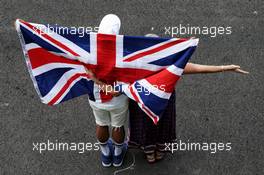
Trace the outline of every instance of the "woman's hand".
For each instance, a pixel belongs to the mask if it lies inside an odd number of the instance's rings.
[[[95,80],[96,78],[94,74],[94,73],[89,70],[84,66],[86,73],[90,76],[92,80]]]
[[[117,91],[115,91],[112,85],[109,85],[104,83],[97,79],[93,72],[89,71],[85,66],[85,70],[86,72],[91,78],[95,83],[99,85],[100,89],[101,90],[107,94],[111,94],[113,96],[117,96],[121,95],[121,93]]]
[[[222,67],[221,65],[222,71],[233,71],[239,73],[245,74],[249,74],[249,72],[242,70],[239,65],[223,65]]]
[[[117,91],[112,91],[110,94],[115,97],[119,96],[120,94],[121,96],[121,93]]]
[[[122,94],[118,91],[115,91],[114,87],[111,85],[105,84],[101,85],[104,87],[102,88],[105,93],[108,94],[108,93],[115,97],[120,95]]]
[[[184,74],[189,74],[206,73],[214,73],[228,71],[232,71],[245,74],[248,74],[249,72],[242,70],[239,65],[208,65],[204,65],[192,63],[187,63],[185,68],[184,70]]]

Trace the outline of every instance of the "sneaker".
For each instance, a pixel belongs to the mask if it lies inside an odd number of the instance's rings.
[[[107,143],[108,148],[109,146],[110,152],[108,156],[105,156],[101,151],[101,162],[103,167],[110,167],[112,164],[113,147],[111,139],[109,139]]]
[[[126,142],[123,144],[122,151],[120,154],[121,155],[115,156],[113,153],[113,166],[118,167],[120,167],[122,165],[125,155],[127,151],[127,148],[128,146]]]

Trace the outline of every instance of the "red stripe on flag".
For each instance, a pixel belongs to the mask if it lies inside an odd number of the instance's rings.
[[[139,99],[135,93],[131,85],[129,86],[129,90],[131,94],[136,102],[141,104],[143,109],[153,121],[155,125],[156,123],[157,125],[158,119],[158,118],[151,113],[145,106],[145,105],[141,103]]]
[[[97,66],[94,72],[97,78],[107,84],[112,84],[116,81],[116,77],[113,73],[115,67],[116,61],[116,37],[115,35],[97,34]],[[108,94],[104,92],[100,92],[100,97],[102,102],[104,102],[108,101],[112,99],[112,95]]]
[[[170,93],[174,91],[176,83],[179,79],[181,77],[174,74],[173,74],[166,69],[158,73],[147,78],[146,79],[147,81],[155,87],[163,91],[168,92]]]
[[[56,40],[45,33],[39,29],[35,27],[29,23],[26,22],[22,20],[18,20],[22,23],[28,27],[36,32],[40,35],[56,45],[69,52],[73,55],[75,56],[79,56],[80,55],[76,53],[68,47],[62,43]]]
[[[109,78],[112,79],[113,77],[111,78],[111,75],[114,75],[115,80],[127,83],[131,83],[135,82],[135,81],[143,78],[146,77],[150,76],[156,73],[157,73],[157,71],[153,71],[141,69],[131,68],[122,68],[114,67],[113,71],[109,77],[108,75],[103,78],[107,80]],[[84,64],[85,67],[92,72],[96,74],[97,78],[98,77],[96,72],[97,66],[98,65]]]
[[[162,50],[170,47],[174,45],[178,44],[187,40],[188,39],[178,39],[160,46],[144,52],[139,53],[128,58],[124,60],[124,62],[128,62],[133,61],[144,56],[149,55]]]
[[[156,73],[156,71],[152,71],[148,70],[132,68],[120,68],[116,67],[114,73],[118,81],[124,82],[127,83],[131,83],[135,82],[135,81],[143,78],[146,77],[150,76]]]
[[[78,65],[82,65],[82,63],[78,61],[72,60],[69,59],[62,56],[58,56],[53,54],[42,48],[36,48],[28,51],[28,54],[29,58],[32,68],[33,69],[41,66],[46,64],[53,63],[66,63]]]
[[[84,73],[76,73],[78,74],[74,74],[66,83],[57,94],[48,104],[49,105],[54,105],[55,102],[56,104],[56,102],[64,93],[69,87],[73,81],[82,76],[83,77],[85,77],[90,78],[88,74]]]
[[[115,78],[113,74],[111,74],[111,73],[114,69],[116,62],[116,37],[115,35],[97,34],[97,67],[94,73],[96,74],[97,78],[99,78],[101,80],[105,81],[105,83],[113,83],[114,80],[115,82]],[[111,77],[107,77],[107,75],[111,75],[110,74],[113,76]]]
[[[144,104],[142,104],[142,107],[144,110],[153,121],[155,125],[158,123],[158,118],[154,115],[146,108]]]
[[[139,99],[135,93],[132,87],[132,85],[130,85],[129,88],[131,94],[136,102],[140,103]]]
[[[158,120],[159,119],[155,116],[146,108],[145,107],[143,104],[142,107],[146,113],[150,116],[154,123],[155,124],[157,124]]]

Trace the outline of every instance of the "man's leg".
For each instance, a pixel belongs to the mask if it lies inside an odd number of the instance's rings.
[[[127,149],[127,145],[125,142],[125,133],[124,126],[128,116],[128,105],[126,105],[118,109],[112,110],[110,111],[111,119],[111,125],[113,126],[112,133],[112,138],[114,143],[113,164],[114,166],[118,167],[122,165],[125,154]]]
[[[120,126],[122,127],[113,127],[112,130],[112,138],[116,143],[120,144],[124,142],[125,137],[125,133],[124,126]]]
[[[96,128],[96,136],[100,146],[101,151],[105,156],[109,156],[110,155],[110,151],[107,141],[108,143],[109,135],[109,130],[108,126],[101,126],[97,125]]]
[[[105,110],[101,109],[100,109],[91,103],[90,103],[93,113],[95,117],[96,123],[96,136],[100,146],[101,154],[101,158],[102,164],[104,167],[108,167],[111,166],[112,162],[112,156],[111,149],[112,145],[109,145],[109,129],[108,125],[112,124],[111,123],[110,114],[111,113]]]
[[[115,15],[111,14],[107,15],[102,19],[102,20],[99,26],[99,30],[98,33],[111,34],[118,34],[119,32],[120,27],[121,23],[119,18]],[[107,142],[109,138],[109,130],[108,126],[98,125],[97,125],[96,129],[96,133],[98,141],[100,142],[100,146],[103,154],[105,155],[109,152],[107,155],[110,155],[110,150],[111,151]],[[124,129],[123,127],[121,132],[115,131],[111,132],[113,133],[112,135],[114,142],[120,143],[122,142],[123,144],[124,140]],[[111,122],[111,113],[108,111],[107,110],[109,117],[108,115],[109,121],[109,125]]]
[[[97,124],[96,127],[96,136],[98,140],[98,141],[103,143],[108,141],[109,137],[109,127],[107,126],[101,126]]]

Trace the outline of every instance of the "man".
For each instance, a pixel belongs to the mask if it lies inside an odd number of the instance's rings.
[[[118,167],[122,165],[125,154],[127,149],[127,145],[125,142],[125,132],[124,125],[127,119],[128,115],[128,97],[122,94],[122,95],[115,96],[109,101],[103,103],[101,102],[97,102],[89,100],[89,102],[94,114],[96,123],[96,136],[100,145],[102,166],[106,167],[110,167],[113,163],[113,166]],[[110,14],[105,16],[102,20],[100,24],[98,33],[107,34],[113,34],[117,35],[119,32],[121,23],[119,18],[116,15]],[[111,91],[111,85],[109,90],[107,90],[108,86],[99,80],[95,78],[96,86],[100,87],[97,89],[103,89],[108,92]],[[113,127],[112,128],[112,139],[110,139],[109,126]],[[99,91],[95,92],[95,96],[100,95]],[[87,70],[88,74],[92,74],[92,73]]]

